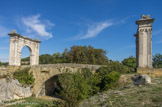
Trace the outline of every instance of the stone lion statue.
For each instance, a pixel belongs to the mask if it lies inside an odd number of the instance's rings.
[[[143,15],[140,17],[143,19],[150,19],[150,15],[145,15],[147,16]]]

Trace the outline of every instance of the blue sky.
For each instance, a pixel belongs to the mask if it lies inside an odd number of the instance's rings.
[[[74,45],[91,45],[96,48],[101,48],[107,51],[107,55],[109,59],[122,61],[123,59],[133,55],[135,57],[135,37],[132,35],[135,34],[137,30],[137,26],[135,23],[136,20],[140,19],[142,14],[146,15],[150,14],[152,18],[155,18],[155,22],[153,24],[153,35],[152,39],[153,45],[153,56],[157,53],[162,53],[162,0],[0,0],[0,5],[1,3],[0,10],[0,61],[8,61],[9,53],[9,38],[8,33],[12,32],[12,30],[16,29],[18,33],[24,36],[29,37],[34,39],[39,38],[42,42],[40,45],[40,54],[52,54],[55,52],[63,52],[64,48],[69,48]],[[23,48],[22,53],[22,58],[30,55],[28,48]]]

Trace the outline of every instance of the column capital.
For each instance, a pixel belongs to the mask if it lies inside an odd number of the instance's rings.
[[[150,18],[150,15],[145,15],[147,16],[142,15],[140,20],[138,20],[137,19],[136,24],[139,25],[151,26],[151,25],[154,21],[155,19],[154,18]]]

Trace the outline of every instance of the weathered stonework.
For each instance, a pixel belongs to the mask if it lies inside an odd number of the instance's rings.
[[[34,85],[32,89],[33,94],[37,96],[40,96],[46,94],[43,92],[42,94],[42,91],[43,89],[48,87],[49,86],[45,86],[45,82],[47,84],[48,80],[54,77],[54,78],[58,75],[59,75],[68,71],[71,71],[71,73],[77,72],[83,68],[87,68],[91,69],[92,72],[95,72],[99,67],[100,69],[101,65],[97,65],[81,64],[70,64],[72,63],[66,64],[67,63],[63,64],[52,64],[38,65],[32,66],[28,65],[18,66],[9,66],[5,69],[8,69],[8,72],[12,73],[14,72],[18,69],[30,68],[30,72],[32,72],[35,79]]]
[[[24,98],[29,97],[32,95],[32,92],[30,87],[23,87],[19,82],[17,79],[5,78],[1,78],[0,81],[0,105],[1,103],[1,102],[6,101],[14,100],[16,99],[20,99]]]
[[[31,39],[20,35],[21,34],[16,33],[15,29],[13,32],[8,34],[10,37],[10,51],[9,56],[10,54],[9,59],[9,65],[14,65],[18,66],[21,65],[21,51],[24,46],[28,47],[30,51],[30,65],[38,65],[39,63],[39,47],[40,41]]]
[[[141,74],[145,74],[150,76],[153,77],[162,77],[162,69],[150,68],[137,68],[137,73]]]
[[[152,24],[154,21],[154,19],[150,18],[150,15],[144,16],[143,14],[141,19],[136,21],[137,26],[138,24],[138,29],[136,34],[133,35],[136,37],[136,64],[137,68],[152,68]]]

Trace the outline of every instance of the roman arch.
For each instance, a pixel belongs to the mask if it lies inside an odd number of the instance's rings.
[[[136,37],[136,64],[137,68],[152,68],[152,24],[154,21],[154,19],[149,17],[151,16],[149,15],[146,16],[142,15],[141,19],[136,21],[137,26],[138,24],[138,29],[136,34],[133,35]]]
[[[23,47],[25,46],[29,48],[30,52],[30,65],[39,65],[39,49],[40,41],[36,39],[36,40],[31,39],[23,36],[15,32],[17,31],[15,29],[13,32],[8,34],[10,37],[10,46],[9,61],[9,65],[13,65],[20,66],[21,64],[21,52]]]

